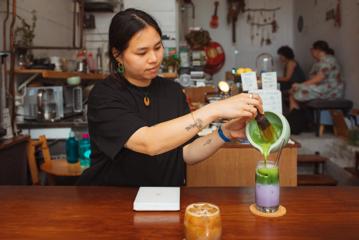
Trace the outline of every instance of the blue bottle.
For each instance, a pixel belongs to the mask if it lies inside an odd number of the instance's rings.
[[[66,141],[66,150],[67,162],[71,164],[77,163],[79,161],[78,150],[79,144],[75,137],[74,138],[74,133],[75,132],[71,131],[69,137]]]
[[[80,166],[84,169],[90,167],[91,162],[90,158],[91,152],[91,148],[90,143],[89,134],[86,133],[82,135],[82,138],[79,143],[79,148]]]

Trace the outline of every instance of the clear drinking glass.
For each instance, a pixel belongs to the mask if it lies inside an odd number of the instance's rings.
[[[209,203],[194,203],[187,206],[185,213],[184,221],[185,231],[185,240],[197,240],[199,239],[204,240],[217,240],[221,239],[222,231],[222,227],[220,213],[220,209],[216,205]]]
[[[255,180],[256,184],[255,191],[255,196],[256,208],[260,211],[268,213],[275,212],[278,210],[280,202],[280,196],[279,173],[279,169],[277,165],[272,161],[260,161],[257,163]]]

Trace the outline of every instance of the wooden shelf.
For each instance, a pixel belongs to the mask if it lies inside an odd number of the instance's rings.
[[[177,73],[171,73],[167,72],[169,73],[160,73],[159,75],[160,77],[173,79],[177,78]]]
[[[19,69],[15,69],[15,73],[18,74],[33,74],[40,73],[43,78],[52,79],[66,79],[69,77],[78,76],[83,80],[102,80],[106,78],[107,74],[96,73],[92,73],[72,72],[64,72],[48,70],[36,69],[21,69],[17,68]]]
[[[72,72],[63,72],[50,70],[36,69],[22,69],[18,68],[14,70],[16,74],[33,74],[40,73],[43,78],[52,79],[66,79],[69,77],[78,76],[83,80],[104,80],[108,75],[109,74],[96,73],[92,73]],[[177,77],[177,73],[162,73],[158,75],[164,78],[169,78],[173,79]]]

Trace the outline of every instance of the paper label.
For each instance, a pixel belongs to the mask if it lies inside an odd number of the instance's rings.
[[[275,72],[266,72],[261,74],[262,85],[262,89],[265,90],[276,90],[277,88],[277,73]]]
[[[249,92],[257,94],[261,97],[263,104],[264,111],[269,111],[282,114],[282,102],[281,91],[277,90],[258,90],[254,91],[251,91]]]
[[[242,87],[243,91],[248,91],[257,90],[258,88],[256,74],[255,72],[248,72],[246,73],[242,73],[241,75],[242,83]]]

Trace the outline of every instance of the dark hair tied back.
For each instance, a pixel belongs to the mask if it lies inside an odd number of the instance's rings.
[[[333,49],[329,47],[328,43],[325,41],[320,40],[313,43],[313,48],[317,50],[320,50],[326,53],[326,54],[333,55],[334,55],[334,51]]]
[[[109,29],[109,55],[112,65],[112,69],[117,69],[117,63],[116,58],[121,54],[128,48],[129,42],[134,35],[148,26],[152,27],[157,31],[160,36],[162,36],[161,30],[157,22],[150,15],[143,11],[136,9],[130,8],[123,11],[118,12],[112,19]],[[112,50],[112,49],[116,49],[118,51],[118,55],[114,56]]]
[[[293,50],[288,46],[284,46],[280,47],[277,51],[277,54],[280,55],[281,55],[288,59],[294,59],[295,57]]]

